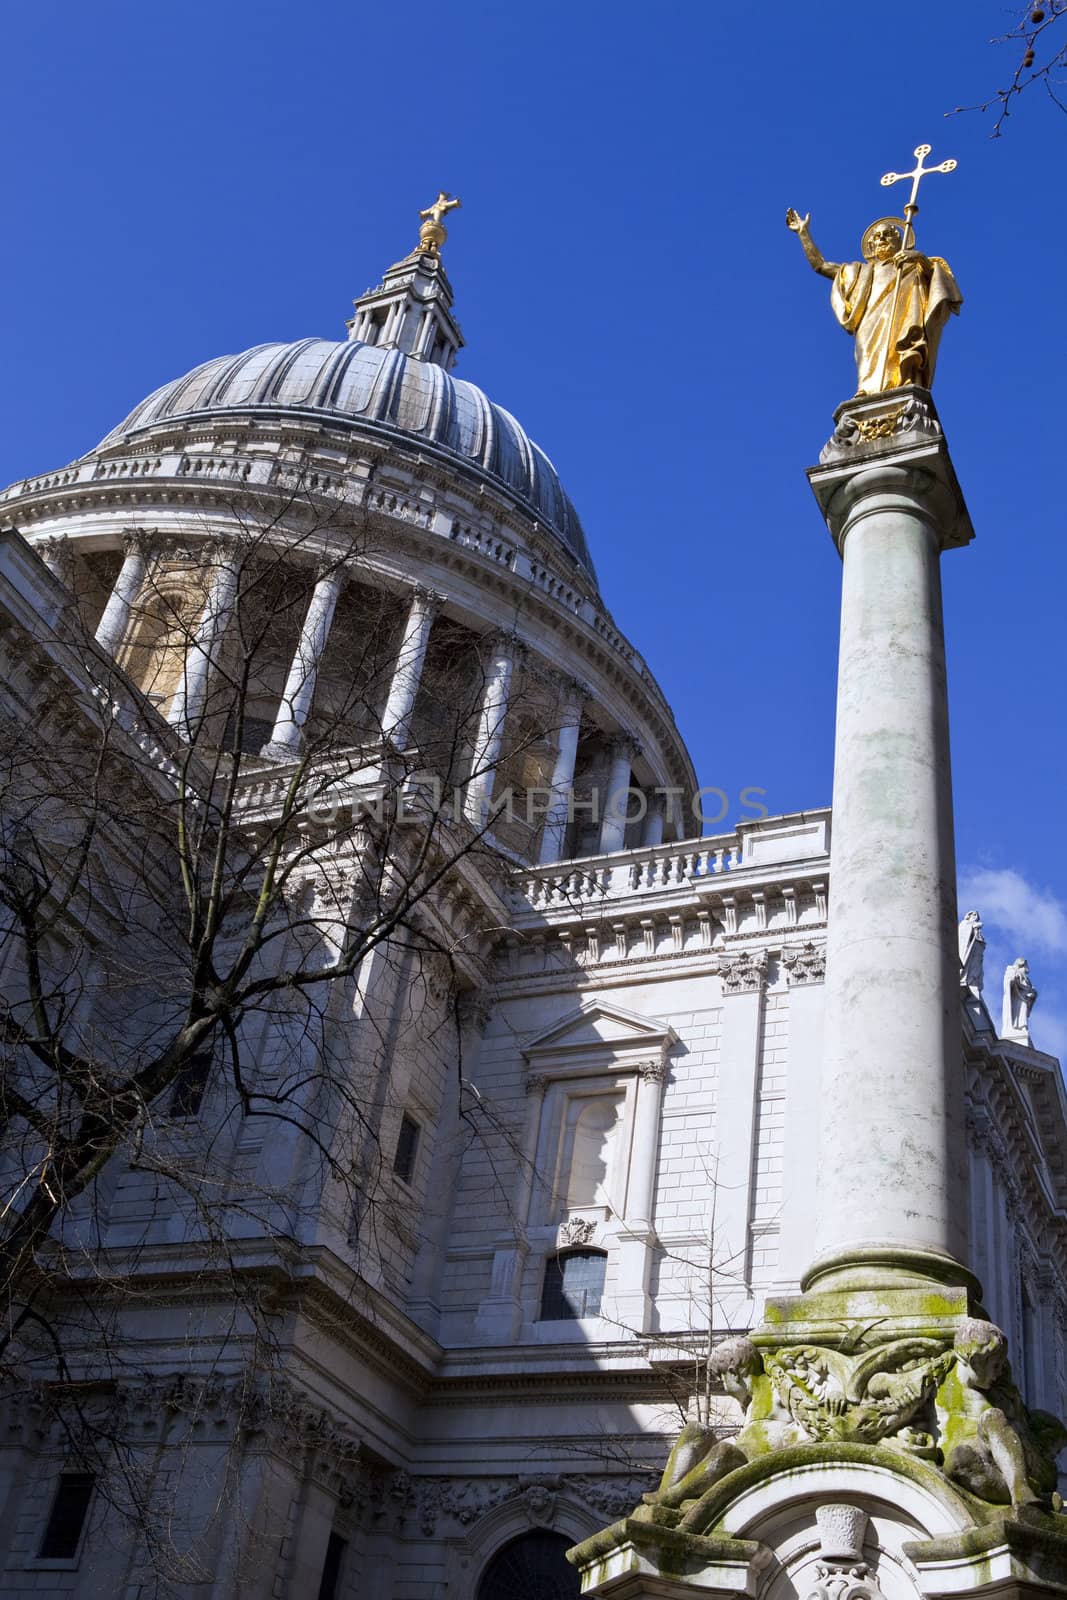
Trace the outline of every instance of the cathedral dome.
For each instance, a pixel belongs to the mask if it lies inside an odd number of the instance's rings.
[[[506,410],[490,401],[481,389],[452,375],[433,359],[421,359],[392,344],[309,338],[292,343],[263,344],[245,352],[213,359],[163,386],[138,405],[98,448],[106,448],[168,423],[222,415],[303,417],[417,444],[422,451],[437,452],[504,487],[561,542],[590,576],[596,577],[579,519],[550,459]]]

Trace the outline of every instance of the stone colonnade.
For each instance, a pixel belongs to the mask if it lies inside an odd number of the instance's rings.
[[[261,755],[274,760],[295,760],[299,755],[338,601],[353,571],[349,561],[324,559],[320,564],[272,728]],[[240,566],[236,551],[217,542],[210,549],[211,570],[204,605],[189,638],[180,679],[167,715],[172,726],[189,738],[205,715],[210,683],[237,600]],[[466,817],[476,826],[484,825],[488,815],[509,712],[520,645],[512,634],[490,635],[482,697],[477,717],[470,777],[463,800]],[[416,583],[410,588],[408,608],[381,721],[383,742],[401,752],[407,743],[433,625],[444,603],[443,597]],[[557,673],[557,748],[540,848],[542,864],[563,859],[582,717],[593,691],[580,681]],[[149,534],[132,529],[123,535],[123,560],[95,632],[96,642],[111,655],[117,655],[127,638],[134,608],[147,576],[152,554]],[[640,747],[630,735],[619,731],[609,740],[610,764],[600,821],[599,854],[623,849],[627,825],[626,804]],[[641,842],[646,847],[662,842],[666,814],[662,795],[649,794]],[[43,541],[40,551],[57,577],[68,583],[72,556],[66,538]]]

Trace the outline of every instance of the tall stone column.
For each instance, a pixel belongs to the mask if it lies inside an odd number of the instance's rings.
[[[135,530],[125,534],[123,540],[124,559],[96,630],[95,639],[100,648],[113,656],[117,655],[125,639],[133,606],[142,587],[147,567],[148,548],[145,535]]]
[[[626,813],[633,763],[640,751],[638,743],[627,734],[618,734],[610,744],[611,762],[606,789],[598,852],[602,854],[613,853],[624,848],[627,823]]]
[[[418,691],[433,622],[443,603],[442,597],[421,586],[415,586],[382,718],[382,738],[401,750],[405,747],[410,731],[410,721]]]
[[[804,1282],[819,1286],[890,1283],[909,1273],[962,1284],[967,1248],[955,865],[940,567],[941,551],[968,543],[974,534],[931,402],[921,391],[910,391],[919,417],[903,435],[893,429],[907,417],[908,392],[896,391],[891,408],[884,397],[847,402],[837,413],[838,429],[809,478],[843,561],[824,1044],[821,1078],[815,1261]]]
[[[231,618],[237,594],[239,575],[239,560],[236,552],[221,550],[215,553],[215,561],[206,602],[196,627],[185,648],[182,675],[168,714],[168,722],[188,734],[193,734],[205,710],[210,679],[217,662],[222,639]]]
[[[467,819],[477,827],[485,826],[494,785],[496,766],[500,751],[509,702],[511,681],[515,663],[517,643],[513,636],[500,634],[495,640],[486,664],[486,679],[475,740],[472,764],[472,776],[467,786],[465,808]]]
[[[318,675],[338,600],[348,578],[347,568],[341,564],[322,574],[314,586],[296,650],[288,674],[270,741],[261,750],[263,756],[283,760],[297,756],[302,743],[303,728],[311,709]]]
[[[570,801],[579,739],[582,708],[590,693],[586,686],[574,680],[566,680],[559,710],[559,725],[557,753],[551,780],[551,800],[545,819],[541,841],[540,862],[545,865],[557,861],[562,857],[570,811]]]

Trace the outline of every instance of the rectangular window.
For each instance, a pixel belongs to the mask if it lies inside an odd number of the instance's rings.
[[[410,1183],[414,1173],[420,1130],[419,1126],[406,1112],[402,1119],[393,1165],[394,1174],[405,1183]]]
[[[38,1558],[55,1560],[72,1559],[76,1556],[84,1527],[95,1483],[95,1477],[92,1473],[72,1472],[61,1475],[38,1552]]]
[[[348,1542],[335,1531],[330,1532],[318,1594],[318,1600],[334,1600],[338,1592],[338,1585],[344,1556]]]
[[[564,1255],[551,1256],[546,1263],[539,1320],[567,1320],[600,1315],[606,1272],[607,1256],[601,1251],[575,1251]]]
[[[213,1062],[213,1051],[209,1046],[196,1051],[184,1064],[174,1081],[169,1111],[173,1118],[186,1118],[196,1116],[199,1112],[207,1086]]]

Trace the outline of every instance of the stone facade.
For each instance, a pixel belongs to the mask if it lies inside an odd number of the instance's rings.
[[[494,1599],[480,1582],[501,1549],[540,1529],[577,1544],[627,1512],[657,1480],[669,1441],[696,1406],[721,1440],[741,1421],[728,1387],[702,1393],[710,1337],[758,1325],[769,1300],[794,1292],[818,1244],[815,1203],[831,845],[828,811],[750,820],[727,836],[688,838],[695,774],[660,689],[604,607],[572,507],[515,434],[515,467],[437,422],[415,425],[415,395],[441,399],[459,337],[447,291],[439,364],[377,340],[409,410],[324,399],[330,370],[356,371],[344,348],[269,347],[159,392],[81,462],[6,491],[0,551],[4,728],[41,727],[90,750],[105,723],[150,765],[162,796],[179,782],[242,602],[229,576],[248,529],[303,567],[307,590],[250,694],[238,824],[255,849],[280,813],[292,764],[352,674],[353,607],[371,651],[353,760],[329,793],[374,791],[426,721],[425,676],[444,637],[484,671],[459,811],[474,826],[505,782],[531,787],[527,756],[553,799],[541,824],[500,822],[487,856],[460,858],[419,911],[427,949],[415,960],[387,941],[339,988],[314,1046],[287,1014],[258,1020],[246,1043],[261,1087],[329,1053],[350,1063],[367,1117],[357,1159],[376,1173],[367,1208],[315,1171],[305,1142],[242,1103],[224,1072],[208,1078],[194,1116],[158,1120],[156,1149],[226,1190],[225,1273],[180,1185],[123,1149],[72,1207],[61,1236],[73,1249],[91,1233],[110,1263],[87,1299],[111,1354],[102,1362],[71,1295],[55,1312],[76,1348],[77,1394],[45,1371],[8,1394],[0,1464],[0,1593],[247,1598],[313,1596],[334,1561],[332,1596],[363,1600]],[[1057,1063],[1020,1040],[998,1038],[981,998],[968,990],[959,1012],[970,1166],[948,1201],[1029,1405],[1067,1412],[1067,1109]],[[338,849],[325,833],[301,869],[306,928],[326,959],[337,948],[374,843],[352,833]],[[113,1439],[121,1471],[96,1491],[72,1555],[42,1556],[42,1536],[80,1426]],[[88,963],[97,939],[122,949],[123,839],[102,829],[93,845],[93,897],[73,907],[63,935]],[[862,1555],[865,1527],[833,1517],[845,1479],[823,1468],[826,1534],[808,1575],[831,1600]],[[261,1283],[277,1341],[267,1355],[235,1310],[234,1278]],[[356,311],[359,337],[387,329],[390,283],[412,290],[400,264]],[[130,1011],[87,983],[86,1023],[122,1036]],[[588,1264],[582,1315],[549,1296],[568,1261]],[[893,1598],[902,1541],[876,1583],[855,1572],[849,1594]],[[643,818],[618,819],[608,805],[621,777],[650,799]],[[145,599],[147,583],[184,619],[177,647]],[[556,708],[524,746],[514,731],[537,697]],[[128,1535],[130,1505],[146,1508],[160,1548]],[[5,1150],[5,1195],[18,1195],[25,1144]],[[572,783],[587,805],[569,822],[555,804]],[[4,980],[20,994],[19,955],[9,941]],[[233,387],[253,364],[259,389]]]

